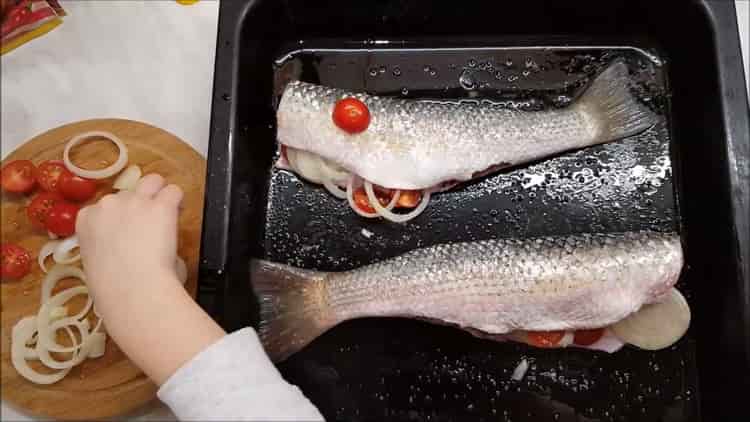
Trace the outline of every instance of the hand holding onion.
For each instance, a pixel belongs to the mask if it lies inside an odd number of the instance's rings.
[[[78,235],[84,267],[89,278],[88,283],[98,307],[103,312],[123,306],[128,306],[130,300],[136,300],[140,290],[146,290],[153,287],[154,275],[163,275],[164,282],[173,282],[180,287],[174,268],[177,248],[177,223],[182,192],[176,185],[165,186],[165,181],[160,175],[152,174],[143,178],[133,192],[127,191],[104,197],[96,204],[83,209],[78,216],[76,231]]]
[[[160,175],[151,174],[143,177],[133,191],[127,190],[104,197],[96,204],[81,210],[78,217],[76,229],[80,244],[80,249],[89,287],[98,311],[106,323],[107,331],[122,350],[159,385],[184,363],[226,333],[196,304],[180,283],[176,261],[179,206],[183,195],[179,187],[166,184]],[[171,353],[154,353],[155,344]]]

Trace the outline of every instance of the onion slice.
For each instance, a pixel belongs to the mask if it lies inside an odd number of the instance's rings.
[[[357,206],[353,198],[354,184],[354,180],[356,176],[352,176],[347,183],[347,191],[346,189],[348,203],[353,210],[359,215],[366,218],[376,218],[380,216],[377,212],[371,213],[360,210]]]
[[[689,307],[685,299],[677,289],[672,288],[659,303],[645,305],[641,309],[610,327],[612,331],[620,340],[645,350],[659,350],[670,346],[679,340],[686,332],[690,324],[691,314]]]
[[[57,247],[61,242],[57,240],[51,240],[43,245],[38,255],[37,261],[40,267],[44,273],[48,272],[45,262],[47,257],[53,254]]]
[[[518,381],[522,380],[526,373],[529,367],[528,361],[526,359],[522,359],[521,361],[516,367],[513,372],[511,376],[511,380]]]
[[[55,265],[49,272],[42,282],[41,295],[41,303],[42,305],[49,301],[51,296],[52,291],[59,281],[66,278],[76,278],[85,283],[86,279],[85,273],[80,268],[66,265]]]
[[[106,334],[102,332],[93,332],[89,338],[88,359],[98,358],[104,355],[106,348]]]
[[[347,192],[334,183],[329,179],[324,179],[323,184],[330,193],[337,198],[342,199],[347,199]]]
[[[425,190],[422,194],[421,203],[413,210],[406,214],[396,214],[386,207],[384,207],[377,201],[370,200],[371,205],[376,211],[380,215],[384,218],[392,222],[399,223],[403,223],[415,218],[425,210],[430,200],[430,190]],[[369,182],[365,182],[365,189],[369,198],[374,198],[375,196],[372,186]],[[397,198],[396,194],[393,198]]]
[[[71,326],[75,327],[79,331],[82,340],[80,344],[70,332],[68,333],[75,348],[70,358],[64,361],[59,361],[51,357],[49,348],[44,347],[44,343],[37,341],[36,350],[40,361],[46,366],[52,369],[67,369],[77,365],[83,361],[88,354],[88,347],[90,344],[88,329],[82,322],[75,319],[66,318],[55,322],[49,326],[50,331],[54,334],[57,330]]]
[[[73,256],[72,257],[70,252],[74,249],[79,247],[78,239],[76,235],[73,235],[59,242],[56,247],[54,251],[53,258],[57,264],[63,264],[65,265],[75,263],[81,259],[80,253]]]
[[[124,168],[128,161],[128,151],[126,146],[118,137],[111,133],[103,131],[92,131],[77,135],[68,142],[63,153],[63,160],[66,168],[73,173],[80,177],[91,179],[104,179],[112,176],[118,173]],[[118,158],[114,163],[106,168],[98,170],[87,170],[79,167],[73,164],[70,158],[70,151],[81,142],[91,137],[102,137],[107,139],[116,145],[118,149]]]
[[[373,186],[371,182],[364,180],[364,188],[371,206],[373,206],[378,214],[383,214],[378,210],[383,209],[387,211],[391,211],[397,204],[401,194],[401,190],[396,190],[393,195],[390,201],[385,208],[384,206],[383,208],[374,192]],[[377,206],[374,205],[377,204]]]
[[[114,182],[113,189],[130,191],[135,190],[135,188],[142,175],[141,168],[137,165],[130,165],[120,174]]]
[[[51,374],[43,374],[36,371],[29,366],[26,355],[26,342],[31,339],[36,331],[36,317],[30,316],[22,319],[14,326],[12,331],[11,352],[11,360],[14,367],[21,376],[37,384],[52,384],[64,378],[69,372],[70,368],[64,369]]]
[[[89,294],[87,286],[77,286],[63,291],[52,297],[42,305],[36,318],[38,335],[37,344],[51,351],[60,353],[71,352],[80,348],[85,342],[88,335],[88,321],[81,321],[91,308],[92,300]],[[64,347],[55,342],[55,331],[51,328],[52,326],[50,315],[51,309],[62,305],[72,298],[79,295],[87,295],[87,302],[83,310],[73,317],[64,318],[54,322],[54,324],[66,325],[76,323],[85,324],[86,329],[82,331],[83,338],[80,344],[70,347]]]

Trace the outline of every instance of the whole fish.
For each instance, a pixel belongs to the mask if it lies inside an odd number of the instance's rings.
[[[683,263],[680,239],[675,233],[641,232],[606,234],[586,234],[518,240],[508,239],[438,245],[413,251],[391,259],[346,272],[319,272],[258,260],[251,263],[251,280],[261,304],[260,336],[269,355],[276,360],[282,360],[299,350],[325,331],[345,320],[364,317],[412,317],[459,327],[479,336],[530,342],[526,332],[546,332],[560,330],[569,338],[574,330],[605,328],[631,317],[645,305],[665,300],[679,276]],[[613,352],[622,345],[608,329],[603,338],[589,347]],[[680,338],[686,329],[685,305],[678,310],[670,344]],[[656,324],[671,324],[662,314]],[[550,345],[563,346],[570,344],[570,340]]]
[[[540,111],[525,111],[505,108],[487,101],[425,101],[374,96],[297,81],[289,83],[284,90],[277,112],[277,138],[282,147],[293,154],[294,160],[283,155],[278,166],[290,169],[312,182],[346,187],[349,178],[356,176],[381,187],[394,189],[439,191],[503,167],[514,166],[562,152],[607,142],[637,134],[653,125],[657,120],[656,115],[635,100],[629,90],[630,81],[627,66],[618,60],[601,73],[572,105],[565,108]],[[335,103],[345,97],[356,97],[368,106],[371,117],[369,127],[361,133],[351,134],[337,127],[331,118]]]

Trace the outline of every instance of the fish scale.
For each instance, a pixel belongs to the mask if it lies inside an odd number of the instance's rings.
[[[639,133],[657,122],[657,116],[630,95],[628,69],[624,63],[616,62],[599,75],[578,100],[566,108],[537,111],[523,111],[487,101],[468,100],[459,102],[419,100],[375,96],[298,81],[289,82],[282,95],[277,112],[277,138],[281,145],[311,154],[336,167],[383,187],[399,189],[431,189],[445,182],[469,180],[490,169],[517,165],[569,150],[612,141]],[[358,98],[369,108],[371,118],[369,126],[361,133],[352,134],[338,128],[331,117],[337,101],[348,97]],[[320,181],[300,169],[295,169],[299,175],[315,182]],[[331,180],[341,186],[346,180]]]
[[[285,354],[302,346],[324,331],[345,320],[366,317],[409,317],[426,319],[460,327],[489,335],[504,335],[518,330],[529,331],[570,330],[606,327],[637,311],[644,305],[658,301],[677,281],[683,265],[681,242],[678,234],[645,231],[607,234],[584,234],[526,239],[503,239],[436,245],[346,272],[330,273],[308,271],[263,261],[254,261],[252,271],[253,283],[261,299],[261,335],[270,351]],[[284,340],[284,333],[297,324],[298,338]]]

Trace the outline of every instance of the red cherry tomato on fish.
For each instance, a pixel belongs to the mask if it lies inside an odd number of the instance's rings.
[[[338,127],[351,134],[363,132],[369,126],[370,120],[370,115],[368,107],[361,101],[355,98],[350,97],[338,101],[335,106],[333,112],[333,121]]]
[[[61,174],[58,183],[58,190],[66,199],[74,201],[83,202],[89,200],[96,194],[97,186],[95,181],[88,179],[82,178],[66,170],[65,172]]]
[[[566,332],[562,331],[531,331],[527,333],[527,339],[529,343],[537,347],[548,348],[557,346],[564,336]]]
[[[63,197],[58,193],[54,192],[41,192],[34,197],[26,210],[27,215],[33,226],[40,229],[46,229],[46,222],[48,214],[55,204],[61,201],[64,201]]]
[[[579,330],[574,333],[574,343],[577,345],[587,346],[595,343],[601,339],[604,333],[604,329],[600,328],[599,329]]]
[[[73,235],[75,231],[76,218],[80,208],[78,205],[64,201],[60,201],[52,207],[47,216],[46,223],[46,227],[49,231],[58,236],[65,237]]]
[[[31,266],[31,260],[30,253],[22,247],[11,243],[3,243],[0,246],[1,263],[0,270],[0,277],[3,278],[16,279],[24,277],[25,275],[29,273]]]
[[[41,163],[37,168],[36,178],[41,188],[49,192],[58,192],[59,185],[58,187],[60,177],[66,172],[68,171],[65,167],[63,162],[58,160],[49,160]]]
[[[16,160],[9,163],[0,170],[0,177],[2,189],[7,192],[14,193],[27,193],[31,191],[36,184],[36,178],[35,176],[36,168],[32,162],[28,160]]]

